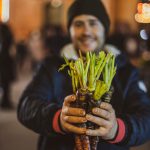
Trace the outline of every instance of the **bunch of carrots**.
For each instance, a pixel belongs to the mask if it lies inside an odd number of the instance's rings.
[[[72,82],[73,92],[77,95],[77,99],[75,105],[73,106],[79,107],[85,109],[87,113],[90,113],[93,107],[95,107],[100,104],[101,100],[106,98],[107,96],[107,103],[111,97],[112,94],[111,89],[111,84],[116,72],[115,60],[115,56],[111,53],[107,53],[107,55],[104,51],[100,51],[98,55],[95,55],[97,54],[91,52],[87,52],[85,58],[79,50],[79,58],[76,60],[69,60],[65,58],[65,64],[62,65],[59,70],[63,70],[65,67],[69,67],[68,72],[71,78]],[[93,149],[91,150],[96,150],[97,145],[98,141],[98,137],[89,137],[85,135],[75,135],[76,150],[88,150]],[[82,123],[84,124],[79,124],[80,127],[83,127],[95,129],[97,127],[93,124],[87,123]]]

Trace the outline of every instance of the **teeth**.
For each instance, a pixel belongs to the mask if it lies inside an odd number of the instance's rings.
[[[93,41],[93,39],[83,39],[82,41],[85,43],[87,43]]]

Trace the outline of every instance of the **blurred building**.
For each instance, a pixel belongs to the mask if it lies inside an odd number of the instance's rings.
[[[15,35],[15,39],[18,40],[24,40],[30,32],[36,29],[38,29],[45,23],[51,23],[55,25],[61,25],[64,29],[65,31],[66,19],[66,15],[67,9],[69,6],[74,0],[29,0],[31,1],[25,0],[0,0],[0,2],[5,1],[9,1],[10,10],[8,23],[11,27]],[[134,19],[134,17],[136,10],[136,5],[138,1],[138,0],[130,1],[132,0],[102,0],[104,3],[107,9],[111,19],[111,31],[113,31],[116,22],[126,22],[130,25],[132,30],[135,31],[137,30],[137,24]]]

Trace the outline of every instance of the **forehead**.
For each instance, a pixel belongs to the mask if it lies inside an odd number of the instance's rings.
[[[80,21],[84,21],[82,22],[86,21],[90,21],[91,20],[100,22],[97,17],[96,17],[92,15],[80,15],[75,17],[74,16],[73,22]]]

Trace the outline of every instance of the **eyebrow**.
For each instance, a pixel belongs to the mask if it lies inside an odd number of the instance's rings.
[[[97,23],[98,19],[94,18],[95,19],[90,19],[84,20],[89,22],[92,21],[96,21]],[[81,19],[77,20],[72,21],[75,23],[76,22],[85,22]]]
[[[88,19],[88,21],[97,21],[99,20],[95,18],[93,19]]]

